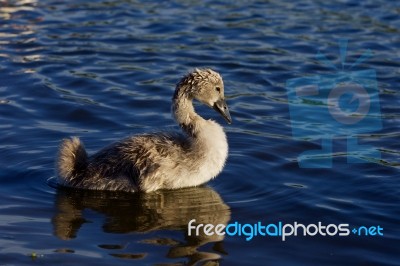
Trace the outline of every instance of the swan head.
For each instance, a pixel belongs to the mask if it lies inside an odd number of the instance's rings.
[[[224,95],[224,86],[222,78],[220,74],[210,69],[196,69],[181,80],[180,85],[187,85],[188,89],[188,93],[191,98],[196,99],[202,103],[212,108],[220,114],[227,122],[227,123],[231,124],[232,120],[230,114],[229,109],[226,103]]]

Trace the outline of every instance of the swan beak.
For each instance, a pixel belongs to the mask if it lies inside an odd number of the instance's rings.
[[[223,118],[227,121],[228,124],[231,124],[232,122],[232,120],[229,111],[228,107],[224,99],[219,99],[218,101],[214,103],[213,108],[215,110],[220,114],[221,114]]]

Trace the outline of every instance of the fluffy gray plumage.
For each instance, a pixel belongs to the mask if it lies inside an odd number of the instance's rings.
[[[103,149],[89,157],[83,145],[78,138],[65,139],[61,144],[57,164],[58,169],[59,183],[65,186],[96,190],[116,190],[132,192],[139,191],[151,192],[160,189],[173,189],[200,185],[212,179],[222,171],[228,154],[228,146],[225,134],[222,127],[214,121],[204,119],[195,112],[192,101],[196,99],[218,111],[230,124],[231,120],[228,108],[224,99],[224,86],[221,76],[213,70],[207,69],[196,70],[183,77],[177,85],[172,101],[172,108],[174,117],[182,129],[183,134],[159,133],[132,136],[117,142]]]

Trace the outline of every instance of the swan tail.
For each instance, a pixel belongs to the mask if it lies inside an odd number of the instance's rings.
[[[88,157],[85,149],[79,138],[75,137],[69,139],[64,139],[60,146],[58,159],[57,164],[58,172],[60,180],[63,184],[70,184],[73,179],[83,174],[86,169],[88,165]]]

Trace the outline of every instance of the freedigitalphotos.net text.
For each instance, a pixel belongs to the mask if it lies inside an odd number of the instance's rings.
[[[243,224],[236,222],[227,225],[221,224],[214,225],[212,224],[195,224],[197,220],[193,219],[188,223],[188,236],[204,234],[210,236],[216,234],[221,236],[225,235],[234,236],[242,236],[246,237],[246,241],[249,241],[257,236],[268,237],[281,237],[282,241],[285,241],[287,237],[294,236],[314,236],[318,235],[323,236],[349,236],[352,232],[354,235],[377,236],[383,236],[383,228],[380,226],[362,226],[351,229],[349,224],[345,223],[336,225],[337,224],[331,224],[325,225],[321,222],[306,225],[301,223],[295,222],[293,224],[280,222],[265,224],[258,222],[254,224]]]

